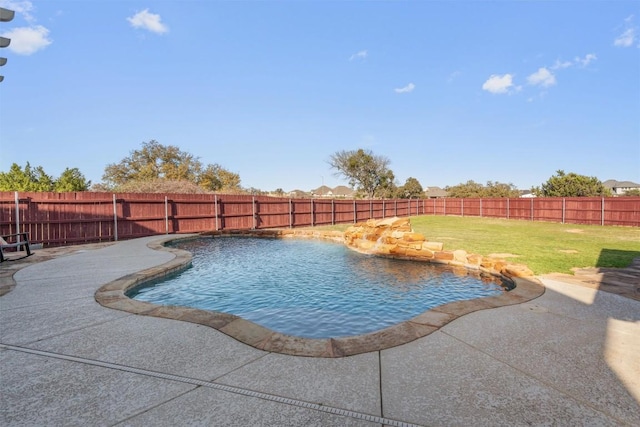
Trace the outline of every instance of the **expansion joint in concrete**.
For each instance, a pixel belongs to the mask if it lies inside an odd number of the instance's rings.
[[[421,427],[418,425],[355,411],[293,399],[233,386],[225,385],[208,381],[138,368],[90,359],[17,346],[0,343],[0,349],[20,352],[52,358],[131,373],[161,379],[199,386],[221,391],[283,404],[356,419],[393,427]]]

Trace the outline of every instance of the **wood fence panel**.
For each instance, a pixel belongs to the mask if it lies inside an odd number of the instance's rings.
[[[335,219],[333,209],[334,211],[334,204],[332,200],[320,199],[315,199],[314,208],[314,225],[333,225]]]
[[[190,233],[215,230],[215,217],[216,212],[215,199],[214,195],[206,194],[184,195],[167,195],[168,207],[169,233]]]
[[[112,222],[108,218],[111,202],[101,193],[47,193],[25,192],[19,194],[18,208],[19,214],[17,218],[20,225],[20,231],[29,233],[31,242],[58,245],[112,240],[113,231]],[[12,200],[5,196],[12,193],[4,192],[0,203],[2,216],[0,220],[0,227],[2,234],[9,234],[16,231],[15,198]]]
[[[482,199],[476,198],[467,198],[463,199],[460,199],[460,215],[465,216],[470,216],[479,217],[483,216],[482,207]]]
[[[638,197],[617,197],[615,198],[605,198],[604,203],[605,211],[604,223],[608,225],[629,226],[640,227],[640,204],[638,201]]]
[[[293,227],[308,226],[312,226],[311,203],[310,199],[292,199],[293,213]]]
[[[404,217],[419,215],[459,215],[600,225],[640,226],[640,197],[581,198],[439,199],[356,200],[292,199],[245,195],[179,194],[99,193],[89,192],[67,193],[19,193],[16,207],[16,192],[0,192],[0,234],[13,234],[19,230],[29,232],[31,241],[48,245],[58,245],[106,241],[169,233],[194,233],[220,229],[280,228],[353,223],[373,218]]]
[[[354,223],[354,200],[335,200],[335,220],[336,224]]]
[[[396,208],[397,204],[395,200],[385,200],[384,202],[383,217],[385,218],[397,216],[396,213]]]
[[[445,209],[446,215],[462,216],[463,212],[463,207],[464,199],[445,199]]]
[[[482,216],[490,218],[507,218],[508,214],[508,199],[504,198],[500,198],[496,199],[482,199]]]
[[[290,227],[291,223],[291,220],[289,212],[289,199],[278,199],[266,197],[256,199],[258,220],[257,228],[281,228]]]
[[[602,221],[603,198],[596,198],[576,197],[574,198],[565,198],[565,223],[578,224],[583,224],[600,225]]]
[[[370,211],[370,204],[368,200],[356,200],[355,206],[356,206],[355,210],[356,214],[356,223],[359,222],[365,221],[369,219]]]
[[[441,198],[437,199],[433,199],[433,210],[432,215],[445,215],[446,203],[446,199],[444,198]]]
[[[562,222],[563,218],[564,207],[563,206],[564,202],[562,198],[552,197],[554,198],[535,198],[531,199],[533,204],[533,217],[534,221],[558,222]]]
[[[237,230],[254,228],[253,207],[253,203],[251,197],[231,196],[226,195],[219,198],[220,213],[220,229]]]
[[[165,217],[165,195],[159,194],[123,193],[116,193],[116,202],[118,213],[118,234],[119,238],[123,239],[139,237],[157,234],[163,234],[167,233]]]
[[[371,211],[371,218],[376,219],[381,219],[384,217],[383,212],[383,204],[384,206],[383,200],[372,200],[370,205]]]
[[[529,198],[508,198],[509,208],[509,219],[532,220],[533,199]]]
[[[533,221],[558,222],[563,222],[564,214],[564,208],[563,206],[564,202],[562,198],[533,198],[532,201],[534,206],[533,213]]]

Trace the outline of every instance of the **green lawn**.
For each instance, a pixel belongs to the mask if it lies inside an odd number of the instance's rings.
[[[516,220],[447,216],[421,216],[410,218],[413,229],[425,236],[427,240],[442,242],[445,250],[462,249],[485,256],[492,254],[510,254],[504,258],[517,264],[525,264],[537,275],[555,272],[562,273],[571,273],[571,267],[627,267],[633,259],[640,256],[640,228],[535,222]],[[349,225],[340,225],[329,228],[342,230],[346,229]]]

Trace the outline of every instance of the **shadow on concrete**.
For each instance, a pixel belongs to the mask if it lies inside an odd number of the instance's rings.
[[[640,306],[636,301],[640,301],[640,251],[630,251],[634,259],[630,265],[624,268],[611,268],[612,260],[624,255],[629,257],[629,251],[602,249],[596,267],[574,269],[574,275],[560,274],[550,274],[542,276],[551,301],[561,309],[564,301],[576,308],[570,309],[564,308],[569,321],[577,320],[575,332],[576,337],[581,336],[590,345],[584,345],[572,337],[567,337],[566,345],[572,345],[576,364],[583,372],[576,372],[576,378],[583,378],[578,384],[566,384],[567,388],[582,387],[582,392],[591,395],[588,399],[595,406],[603,405],[615,417],[622,422],[640,426]],[[559,285],[555,281],[579,285],[580,287],[570,288]],[[569,360],[565,369],[571,369],[574,360]],[[551,373],[556,367],[550,367]],[[613,386],[617,382],[621,387]],[[573,305],[566,298],[573,300]],[[595,366],[590,366],[595,361]]]

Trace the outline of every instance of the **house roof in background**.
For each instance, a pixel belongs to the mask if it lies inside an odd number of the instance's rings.
[[[610,180],[605,181],[604,180],[603,185],[608,188],[640,188],[640,184],[635,183],[630,181],[619,181],[610,179]]]
[[[425,191],[424,191],[428,198],[429,197],[446,197],[448,193],[447,191],[439,187],[435,186],[429,186],[431,187],[427,187]]]

